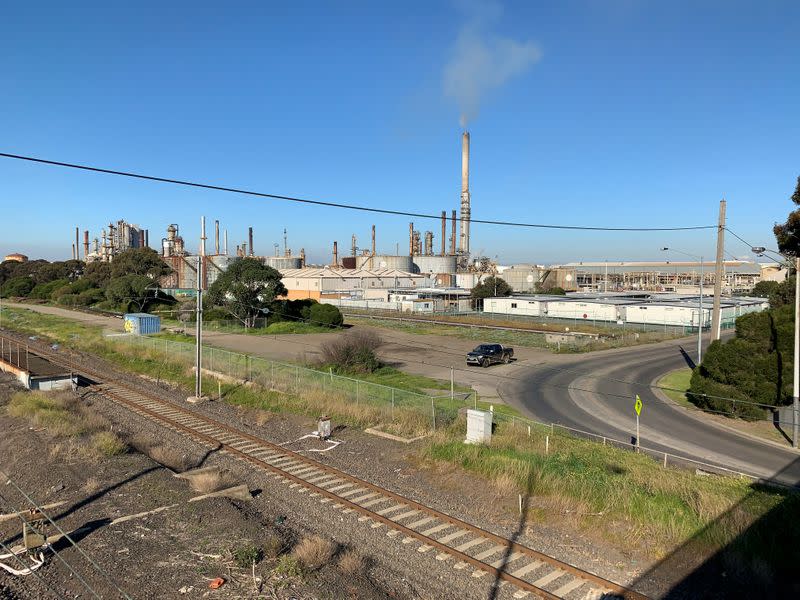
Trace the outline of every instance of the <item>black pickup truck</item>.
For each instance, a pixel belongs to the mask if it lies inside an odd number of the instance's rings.
[[[509,363],[513,356],[513,348],[503,346],[499,344],[481,344],[466,355],[466,365],[478,365],[483,367],[487,367],[496,363]]]

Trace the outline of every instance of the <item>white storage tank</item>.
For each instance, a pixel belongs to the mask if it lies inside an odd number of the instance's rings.
[[[415,255],[413,258],[413,263],[415,267],[415,272],[426,274],[437,274],[444,273],[451,274],[456,272],[456,257],[452,256],[430,255],[432,256],[422,255]]]
[[[412,273],[414,272],[414,265],[411,257],[406,255],[376,255],[372,256],[356,256],[356,269],[364,269],[373,271],[387,269],[392,269]]]

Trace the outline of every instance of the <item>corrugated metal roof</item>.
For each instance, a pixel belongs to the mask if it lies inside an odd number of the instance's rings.
[[[327,267],[321,268],[281,269],[278,269],[285,278],[332,278],[336,279],[355,278],[365,278],[367,277],[380,278],[392,277],[417,278],[425,279],[424,275],[411,273],[394,269],[335,269]]]

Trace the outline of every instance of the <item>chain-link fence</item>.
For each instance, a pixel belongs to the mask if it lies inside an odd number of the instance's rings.
[[[432,396],[336,374],[331,368],[328,372],[239,353],[204,345],[202,371],[210,377],[229,378],[229,382],[249,382],[265,392],[279,392],[280,399],[273,394],[264,399],[265,407],[284,408],[313,415],[325,413],[365,426],[382,426],[388,431],[408,435],[421,435],[454,422],[461,408],[475,406],[477,401],[474,393],[449,392],[440,396]],[[189,368],[195,365],[196,345],[158,337],[136,336],[115,336],[110,339],[143,352],[158,360],[182,365]]]

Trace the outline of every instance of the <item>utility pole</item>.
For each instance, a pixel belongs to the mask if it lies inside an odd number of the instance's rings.
[[[794,360],[793,369],[794,373],[793,390],[793,429],[792,444],[793,448],[798,448],[798,436],[800,433],[800,375],[800,256],[795,257],[795,276],[796,280],[795,291],[795,308],[794,331]]]
[[[724,236],[726,217],[726,202],[724,199],[720,201],[717,240],[714,291],[711,332],[711,339],[716,340],[720,339],[721,322],[721,293],[723,274]]]
[[[201,217],[201,241],[197,259],[197,269],[196,274],[197,278],[196,295],[196,362],[195,369],[196,373],[195,382],[195,393],[194,397],[190,397],[187,401],[195,403],[199,402],[203,399],[202,392],[202,321],[203,311],[202,306],[203,284],[203,273],[205,254],[205,217]]]

